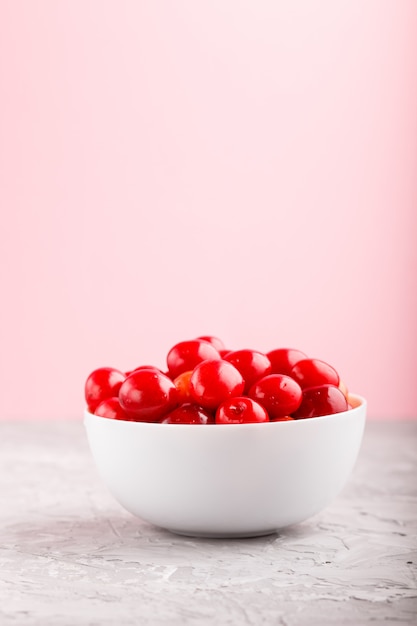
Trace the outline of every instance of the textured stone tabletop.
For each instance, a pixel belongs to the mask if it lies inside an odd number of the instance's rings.
[[[417,423],[368,422],[362,448],[354,473],[340,496],[324,512],[297,526],[266,537],[225,541],[179,537],[151,526],[129,515],[115,502],[98,477],[90,455],[81,422],[0,422],[0,626],[17,625],[27,626],[180,625],[203,624],[264,625],[417,624]]]

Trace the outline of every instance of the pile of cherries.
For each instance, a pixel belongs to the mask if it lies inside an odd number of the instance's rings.
[[[97,369],[88,376],[85,385],[85,398],[89,412],[106,418],[131,421],[158,422],[165,424],[235,424],[294,420],[317,417],[347,411],[350,407],[347,389],[332,366],[321,360],[309,358],[300,350],[284,348],[275,349],[265,354],[256,350],[244,349],[233,351],[227,350],[220,339],[209,335],[181,342],[172,347],[167,356],[167,369],[165,373],[155,366],[143,365],[129,372],[107,367]]]

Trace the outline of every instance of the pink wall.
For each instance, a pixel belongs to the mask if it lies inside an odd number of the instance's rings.
[[[90,370],[108,364],[127,369],[149,360],[161,365],[172,342],[202,334],[218,334],[232,347],[297,347],[336,366],[351,389],[368,397],[370,418],[416,417],[416,301],[417,97],[417,4],[414,0],[264,1],[222,0],[130,0],[2,0],[0,7],[0,104],[1,305],[0,346],[1,378],[0,415],[8,417],[79,417],[83,410],[83,382]]]

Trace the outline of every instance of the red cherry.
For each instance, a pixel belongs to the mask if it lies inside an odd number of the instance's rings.
[[[276,422],[285,421],[294,421],[294,418],[290,416],[284,416],[277,418],[270,421]]]
[[[118,396],[120,388],[125,379],[125,375],[120,371],[116,369],[108,367],[105,367],[94,370],[88,377],[85,384],[85,398],[89,411],[93,413],[98,405],[104,400],[109,398]]]
[[[144,369],[151,370],[155,370],[163,373],[161,369],[156,367],[157,366],[149,365],[141,365],[131,371],[131,373]]]
[[[348,398],[349,392],[347,387],[345,383],[341,380],[340,380],[338,386],[346,398],[347,400]]]
[[[251,388],[249,392],[249,397],[260,403],[266,410],[272,420],[292,414],[300,405],[302,398],[302,390],[298,383],[289,376],[280,374],[271,374],[257,381]]]
[[[202,407],[191,403],[186,403],[176,409],[163,418],[162,423],[167,424],[214,424],[214,419],[213,415]]]
[[[158,368],[152,365],[143,365],[126,372],[125,373],[126,378],[134,372],[143,369],[149,369],[159,371],[161,372],[160,368]]]
[[[348,394],[347,398],[348,406],[350,406],[352,408],[356,408],[361,405],[361,400],[351,394]]]
[[[123,410],[117,397],[113,397],[105,400],[100,403],[96,408],[94,414],[106,418],[120,420],[129,420],[129,417],[125,411]]]
[[[349,407],[346,399],[342,391],[335,386],[331,385],[318,385],[320,386],[311,387],[303,390],[303,396],[302,401],[298,409],[291,414],[296,419],[300,419],[316,417],[347,411]]]
[[[214,410],[223,402],[232,397],[239,396],[243,393],[244,385],[244,381],[242,376],[238,370],[229,362],[222,360],[215,360],[211,361],[205,361],[196,366],[191,376],[190,383],[190,388],[191,394],[195,402],[208,409]]]
[[[291,371],[294,365],[299,361],[307,358],[307,355],[297,349],[284,348],[269,351],[266,356],[270,359],[271,365],[271,374],[282,374],[291,375]]]
[[[271,363],[266,355],[258,351],[246,349],[230,352],[225,356],[223,358],[234,365],[242,375],[245,381],[244,393],[247,393],[253,384],[258,380],[271,372]]]
[[[304,389],[310,387],[327,384],[333,385],[338,387],[340,380],[337,371],[327,363],[318,359],[302,359],[291,369],[291,375],[299,384]]]
[[[218,351],[226,349],[225,348],[225,346],[222,340],[214,336],[201,336],[196,339],[201,340],[208,342],[214,346]]]
[[[254,423],[269,422],[269,417],[266,411],[261,405],[250,398],[246,397],[234,397],[222,403],[217,409],[215,418],[216,424],[233,424]]]
[[[220,359],[219,353],[212,344],[204,340],[192,340],[181,342],[172,347],[167,356],[167,363],[169,372],[172,379],[174,379],[185,371],[193,370],[196,365],[206,360],[215,359]]]
[[[174,384],[178,391],[178,397],[180,402],[185,403],[191,402],[192,400],[190,389],[190,379],[192,374],[192,370],[184,372],[174,379]]]
[[[120,403],[122,407],[131,418],[137,421],[157,421],[164,415],[173,410],[178,404],[178,392],[173,382],[165,375],[158,371],[153,369],[142,369],[132,373],[125,381],[120,388],[119,397]]]

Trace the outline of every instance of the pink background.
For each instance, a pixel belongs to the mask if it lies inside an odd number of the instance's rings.
[[[221,336],[230,347],[297,347],[336,366],[349,388],[368,397],[370,418],[416,418],[416,301],[417,97],[417,3],[413,0],[288,1],[210,0],[167,1],[3,0],[0,4],[0,98],[1,312],[0,341],[1,381],[0,414],[4,417],[82,417],[84,381],[90,370],[106,364],[127,370],[146,361],[163,366],[167,349],[179,340],[209,333]]]

